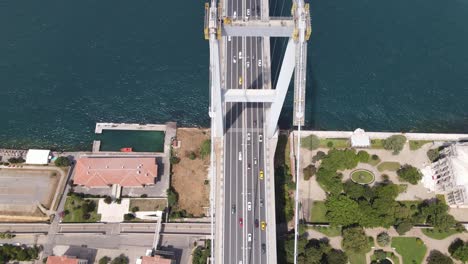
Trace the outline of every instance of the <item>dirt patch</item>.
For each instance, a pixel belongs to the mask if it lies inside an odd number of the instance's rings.
[[[210,133],[209,129],[188,128],[177,128],[177,138],[180,142],[180,148],[174,149],[176,155],[180,158],[180,162],[172,166],[173,173],[171,181],[171,185],[179,195],[178,209],[185,210],[189,213],[195,216],[200,216],[205,213],[206,208],[209,207],[209,185],[205,185],[205,180],[207,180],[208,169],[210,160],[209,156],[202,159],[200,153],[200,147],[203,141],[210,139]],[[196,155],[196,159],[189,159],[192,152]]]

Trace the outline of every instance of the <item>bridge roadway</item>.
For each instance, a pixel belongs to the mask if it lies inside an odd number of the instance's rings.
[[[261,223],[266,221],[266,213],[265,209],[268,202],[266,198],[265,180],[268,176],[265,164],[265,136],[264,125],[265,109],[263,103],[239,103],[227,102],[225,106],[224,166],[224,207],[223,258],[224,264],[229,264],[267,263],[266,230],[262,230]],[[264,37],[222,37],[222,54],[224,58],[222,66],[225,85],[225,89],[263,89],[268,88],[264,76],[266,76],[264,68]],[[252,20],[260,20],[262,15],[262,0],[224,0],[223,5],[226,17],[231,17],[233,21],[245,19]],[[264,172],[264,179],[259,179],[260,171]]]

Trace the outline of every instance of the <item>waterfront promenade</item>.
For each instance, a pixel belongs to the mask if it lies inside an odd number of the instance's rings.
[[[418,140],[441,141],[451,141],[468,140],[468,134],[461,134],[439,133],[412,133],[390,132],[368,132],[364,132],[372,139],[385,139],[393,135],[401,135],[405,136],[409,140]],[[301,136],[304,137],[308,136],[312,134],[318,137],[323,138],[350,138],[354,131],[324,131],[306,130],[301,131]],[[298,131],[293,131],[294,136],[297,136]]]

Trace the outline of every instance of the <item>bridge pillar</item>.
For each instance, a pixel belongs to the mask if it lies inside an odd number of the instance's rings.
[[[275,89],[276,95],[272,103],[268,113],[268,117],[266,123],[268,136],[269,138],[273,137],[277,129],[278,120],[280,115],[289,86],[292,78],[296,63],[295,59],[296,45],[295,41],[291,38],[290,38],[287,45],[281,68]]]

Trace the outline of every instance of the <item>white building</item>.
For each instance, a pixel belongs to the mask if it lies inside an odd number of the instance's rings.
[[[468,143],[455,143],[443,149],[440,154],[442,158],[422,170],[424,175],[423,182],[424,186],[432,191],[445,195],[447,203],[451,206],[468,206]]]
[[[363,129],[362,129],[359,128],[355,130],[351,136],[351,146],[357,148],[367,148],[371,146],[370,138]]]
[[[48,164],[51,157],[50,156],[50,150],[49,150],[29,149],[26,156],[26,163],[28,164],[41,165]]]

